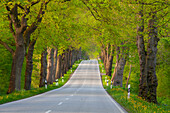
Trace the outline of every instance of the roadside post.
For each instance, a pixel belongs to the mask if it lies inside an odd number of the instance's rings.
[[[110,87],[112,90],[112,80],[111,83]]]
[[[128,100],[130,97],[130,83],[128,86]]]
[[[45,89],[47,89],[47,80],[45,80]]]
[[[109,80],[107,80],[107,87],[109,83],[108,84]]]
[[[72,69],[71,67],[71,71],[72,73]]]
[[[56,86],[60,85],[58,83],[58,79],[56,79]]]
[[[105,82],[107,82],[107,77],[105,77]]]
[[[62,75],[62,82],[64,82],[64,77]]]

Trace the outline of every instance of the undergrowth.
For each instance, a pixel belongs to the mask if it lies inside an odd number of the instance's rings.
[[[111,97],[115,99],[123,108],[127,110],[127,112],[132,113],[170,113],[169,100],[170,102],[169,98],[168,100],[167,98],[165,102],[161,102],[165,99],[162,99],[162,97],[157,97],[158,99],[158,104],[150,103],[144,100],[135,93],[133,92],[130,93],[130,97],[128,100],[127,95],[128,94],[127,91],[128,89],[123,87],[115,86],[112,87],[112,90],[110,86],[111,81],[111,77],[102,74],[101,77],[102,75],[102,80],[103,86]],[[103,69],[103,74],[105,71],[103,65],[101,61],[99,61],[100,69],[101,74]],[[107,87],[107,81],[104,79],[108,78],[106,79],[109,80],[109,84]],[[137,85],[136,87],[138,87]]]

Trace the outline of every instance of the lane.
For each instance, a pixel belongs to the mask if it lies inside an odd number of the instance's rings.
[[[61,88],[40,95],[27,99],[26,99],[20,101],[9,103],[2,105],[0,105],[0,112],[7,113],[5,112],[16,113],[67,113],[126,113],[126,111],[117,104],[106,92],[103,88],[101,81],[100,76],[99,68],[97,60],[84,60],[86,61],[82,61],[78,68],[75,72],[71,78],[66,84],[66,85]]]

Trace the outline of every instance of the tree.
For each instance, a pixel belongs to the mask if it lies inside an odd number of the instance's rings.
[[[158,16],[163,15],[165,14],[160,14],[160,12],[164,12],[163,10],[165,7],[166,10],[168,3],[167,5],[167,1],[152,1],[146,2],[141,0],[137,2],[139,8],[138,19],[139,21],[137,29],[137,44],[139,57],[140,63],[140,79],[139,92],[139,96],[143,97],[145,99],[150,102],[157,103],[157,96],[156,91],[158,83],[157,84],[156,69],[155,71],[156,63],[157,45],[159,40],[159,36],[158,25],[159,24],[158,20]],[[145,24],[145,20],[146,22],[148,24]],[[163,7],[159,7],[162,6],[164,6]],[[163,16],[162,16],[163,18],[165,17]],[[147,40],[147,42],[144,41]],[[147,30],[147,34],[146,32]]]

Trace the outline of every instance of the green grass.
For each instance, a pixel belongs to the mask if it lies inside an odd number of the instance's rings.
[[[158,106],[157,104],[150,103],[145,101],[140,97],[137,94],[133,93],[130,94],[130,99],[127,99],[127,88],[114,86],[111,90],[110,85],[110,77],[106,75],[102,75],[102,80],[103,86],[106,90],[111,96],[113,98],[123,107],[130,113],[170,113],[170,104],[169,106],[170,102],[169,104],[170,99],[163,100],[165,99],[163,98],[158,97],[158,104],[159,102]],[[100,72],[102,69],[103,65],[101,61],[99,61],[100,67]],[[105,78],[106,76],[109,81],[109,85],[108,87],[106,81],[105,83]],[[136,87],[138,87],[137,85]]]
[[[75,71],[78,66],[78,64],[82,61],[81,60],[77,61],[76,61],[72,67],[72,73],[70,68],[70,70],[68,70],[67,74],[64,75],[64,82],[62,82],[62,78],[60,78],[58,82],[60,84],[57,86],[55,85],[55,81],[53,84],[49,85],[48,86],[46,90],[45,87],[37,88],[36,88],[29,90],[25,91],[27,90],[16,91],[10,94],[6,95],[4,95],[0,96],[0,104],[4,104],[5,103],[14,101],[30,97],[36,95],[49,91],[55,89],[62,87],[69,79],[71,74]]]

